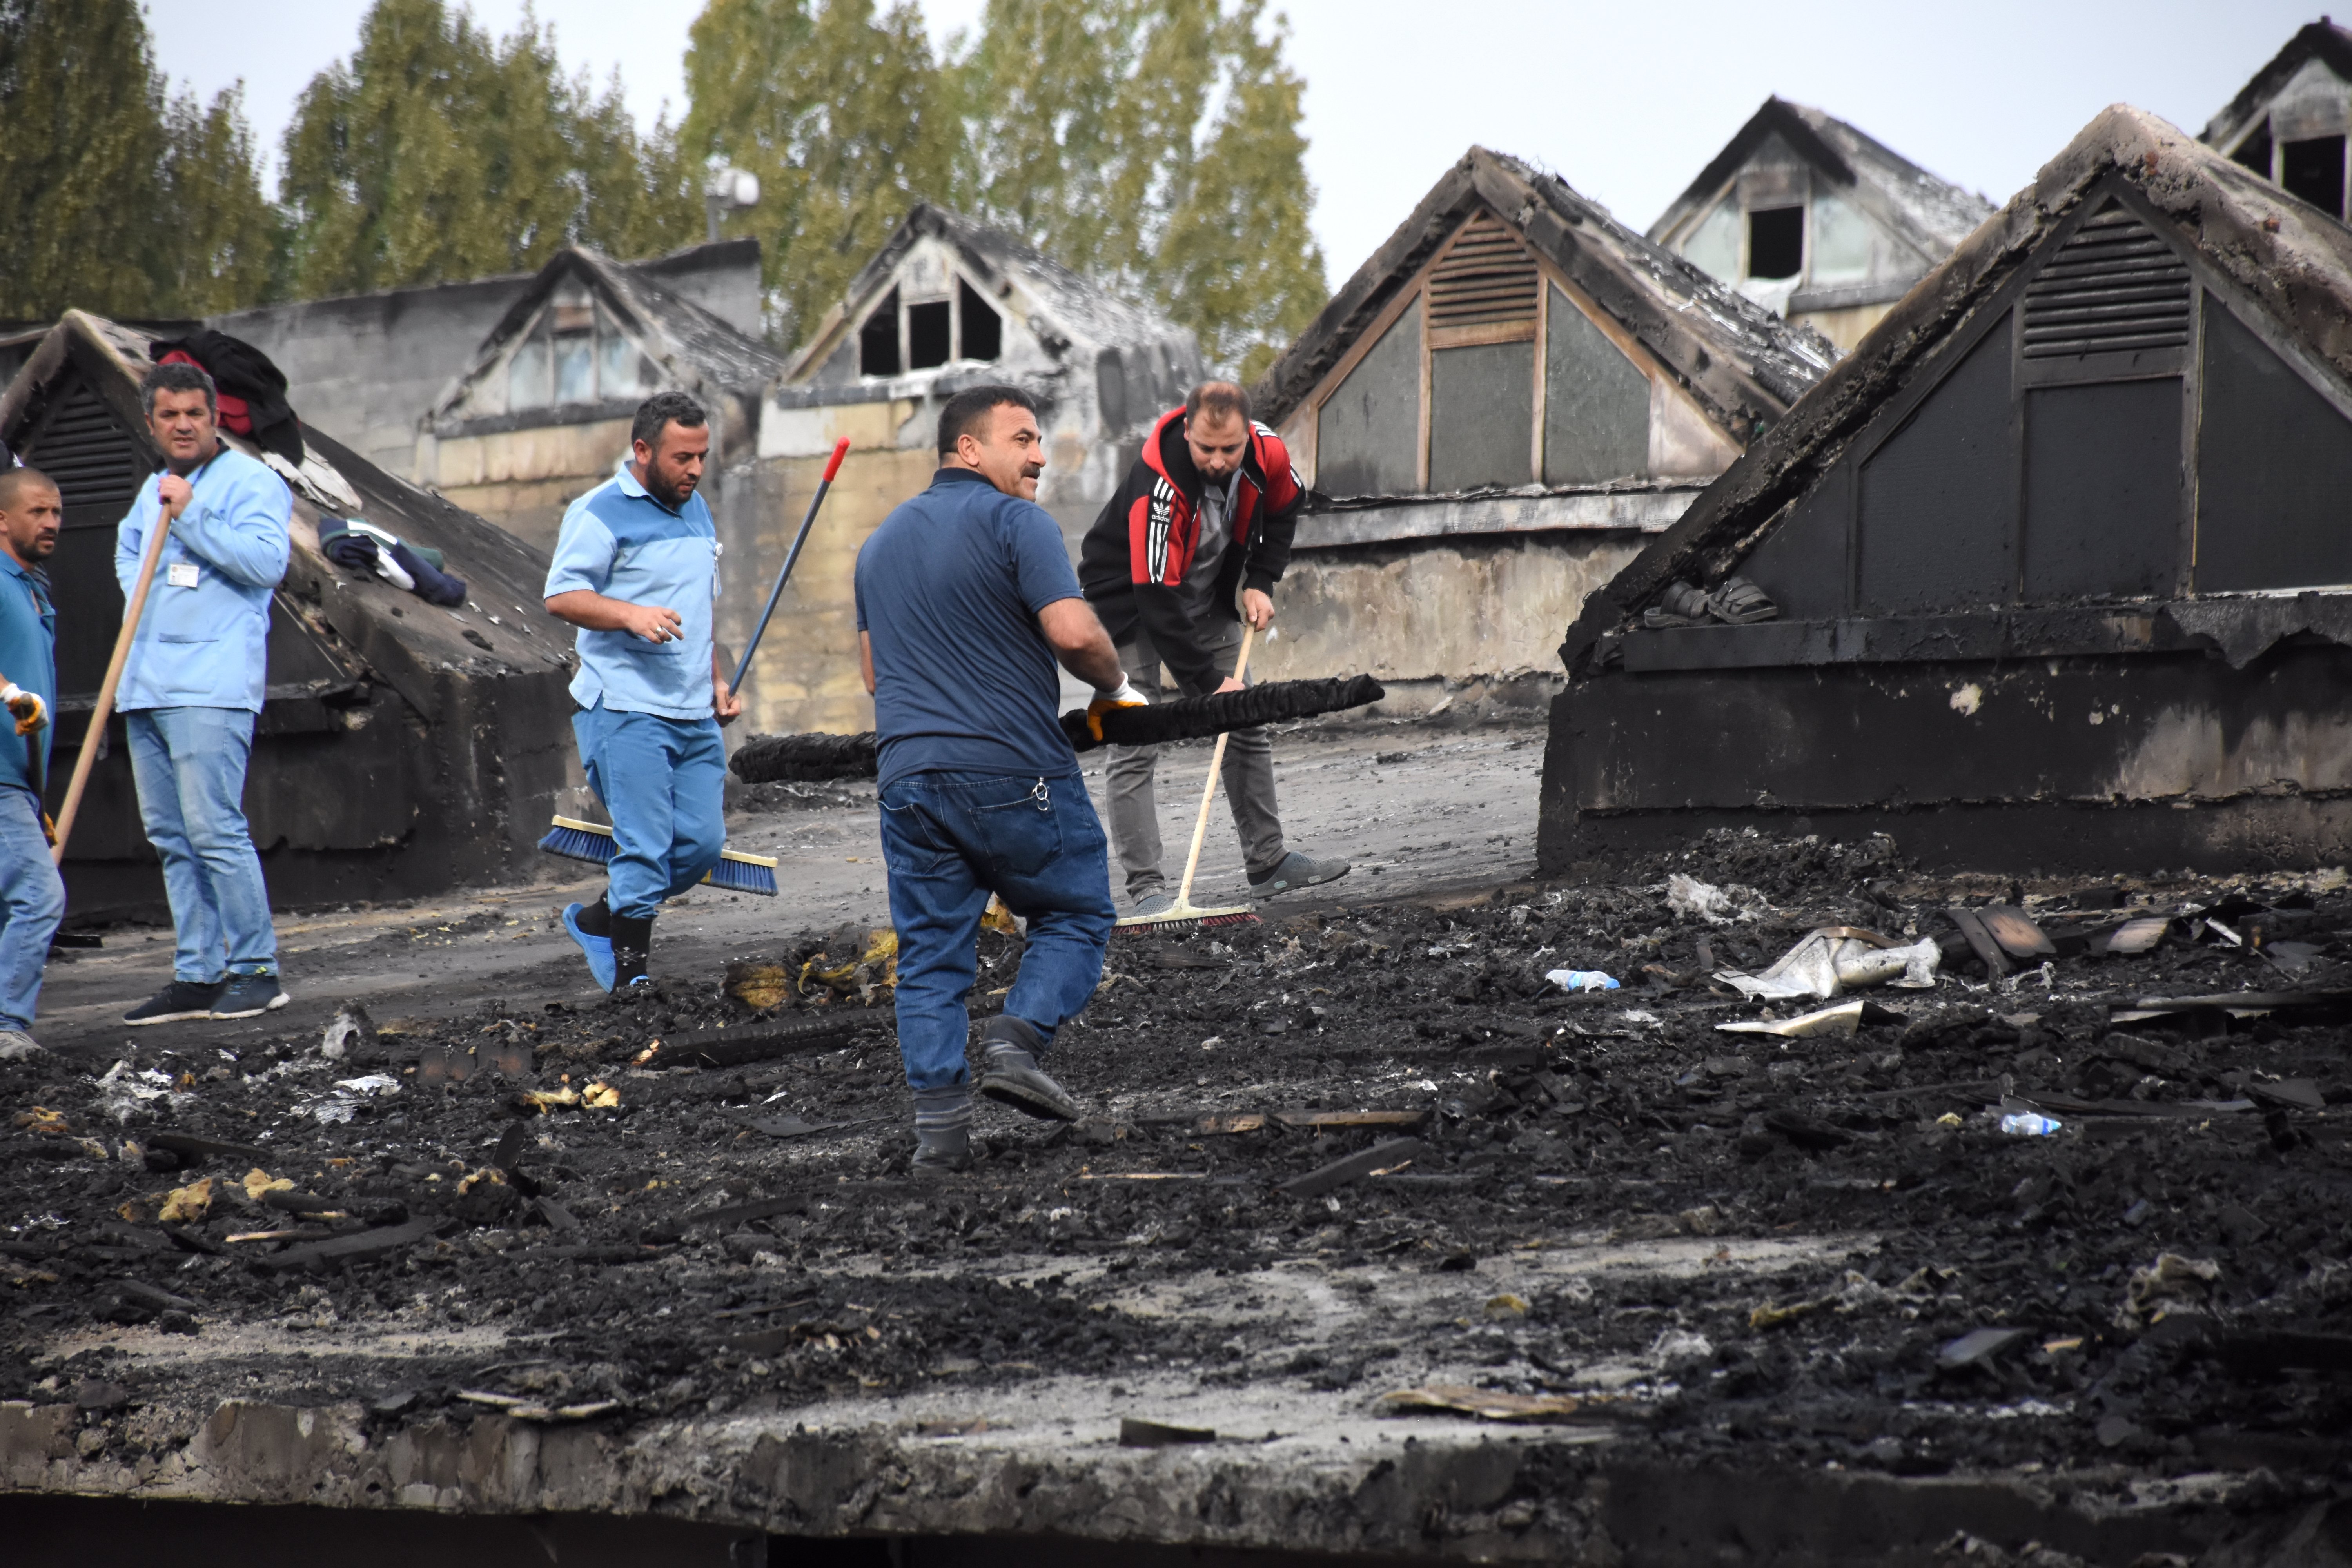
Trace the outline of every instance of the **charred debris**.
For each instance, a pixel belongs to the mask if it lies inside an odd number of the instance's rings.
[[[2206,1541],[2335,1495],[2352,1406],[2352,1226],[2346,1224],[2352,895],[2341,874],[2014,882],[1922,877],[1884,837],[1843,845],[1717,830],[1612,887],[1521,887],[1454,907],[1358,904],[1186,940],[1124,940],[1056,1069],[1099,1113],[1060,1130],[995,1122],[971,1174],[925,1184],[907,1173],[886,933],[845,930],[733,963],[722,986],[668,985],[660,1000],[405,1024],[346,1011],[328,1029],[229,1052],[155,1042],[0,1064],[0,1269],[11,1316],[0,1393],[53,1463],[171,1494],[223,1399],[347,1410],[366,1444],[462,1440],[485,1421],[596,1432],[601,1453],[747,1423],[758,1429],[952,1406],[966,1430],[1122,1417],[1233,1441],[1236,1406],[1293,1400],[1290,1422],[1435,1439],[1430,1422],[1484,1422],[1619,1466],[2028,1483],[2062,1510],[2149,1508]],[[1784,954],[1827,931],[1837,943],[1919,948],[1927,988],[1833,976],[1810,994],[1748,995]],[[688,1510],[829,1534],[847,1517],[725,1502],[723,1488]],[[1019,937],[988,930],[981,992],[1010,977]],[[1564,993],[1554,970],[1605,972],[1619,988]],[[1518,1527],[1557,1530],[1538,1490]],[[1313,1309],[1302,1281],[1349,1310]]]

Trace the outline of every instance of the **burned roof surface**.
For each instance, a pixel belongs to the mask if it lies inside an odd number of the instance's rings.
[[[2299,29],[2270,61],[2261,68],[2200,132],[2199,140],[2216,148],[2233,141],[2305,63],[2318,58],[2346,80],[2352,81],[2352,32],[2324,17]]]
[[[1181,339],[1190,342],[1192,333],[1155,311],[1119,298],[1009,235],[933,203],[917,203],[850,285],[844,298],[815,324],[782,375],[789,384],[814,374],[850,324],[859,318],[876,293],[887,287],[908,250],[921,238],[933,237],[956,247],[973,273],[997,293],[1014,281],[1045,309],[1053,322],[1075,339],[1103,348]]]
[[[1777,133],[1822,173],[1863,198],[1869,211],[1930,260],[1947,255],[1994,211],[1992,203],[1916,165],[1853,125],[1817,109],[1774,97],[1769,99],[1646,232],[1659,242],[1695,209],[1711,201],[1767,139]]]
[[[1743,442],[1774,421],[1827,372],[1837,352],[1811,330],[1792,325],[1629,228],[1559,178],[1507,155],[1475,146],[1441,178],[1414,211],[1356,272],[1252,390],[1260,417],[1277,425],[1328,375],[1400,289],[1406,288],[1461,223],[1483,207],[1501,217],[1643,342],[1723,428]]]
[[[1560,650],[1571,671],[1594,643],[1678,576],[1713,583],[1764,538],[1791,502],[1807,493],[1889,401],[1940,363],[1937,352],[1982,310],[2000,307],[1994,297],[2111,176],[2126,183],[2167,224],[2168,231],[2212,277],[2243,295],[2335,377],[2352,383],[2352,231],[2145,110],[2119,104],[2103,111],[2010,203],[1920,283],[1781,423],[1749,448],[1682,518],[1587,601]]]

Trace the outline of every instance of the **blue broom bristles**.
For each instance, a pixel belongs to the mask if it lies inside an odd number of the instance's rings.
[[[597,864],[609,864],[614,852],[611,827],[557,815],[539,847],[559,856]],[[724,889],[768,897],[778,896],[775,858],[725,850],[719,864],[701,879],[702,884]]]

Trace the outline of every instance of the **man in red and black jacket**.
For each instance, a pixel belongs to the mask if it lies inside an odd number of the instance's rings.
[[[1286,568],[1303,489],[1281,438],[1251,419],[1247,395],[1233,383],[1209,382],[1156,423],[1125,483],[1090,529],[1082,545],[1080,584],[1134,680],[1148,692],[1158,689],[1162,663],[1187,697],[1241,689],[1233,677],[1244,618],[1262,633],[1273,621],[1272,588]],[[1223,771],[1251,887],[1262,896],[1327,882],[1348,872],[1345,860],[1318,860],[1286,848],[1277,813],[1269,736],[1260,727],[1230,733]],[[1111,836],[1137,914],[1156,914],[1173,905],[1162,869],[1153,781],[1157,747],[1110,748],[1107,769]]]

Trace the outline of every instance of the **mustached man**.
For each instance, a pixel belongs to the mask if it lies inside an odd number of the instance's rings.
[[[606,893],[592,906],[569,905],[562,918],[598,985],[617,997],[647,987],[654,919],[662,901],[696,885],[718,863],[724,847],[723,797],[726,757],[719,728],[742,711],[718,663],[713,638],[719,547],[710,508],[698,490],[709,450],[709,417],[700,405],[682,392],[664,392],[644,402],[634,416],[630,454],[612,478],[572,502],[562,520],[544,593],[549,613],[576,626],[579,671],[572,684],[575,735],[586,778],[611,817],[614,845]]]

